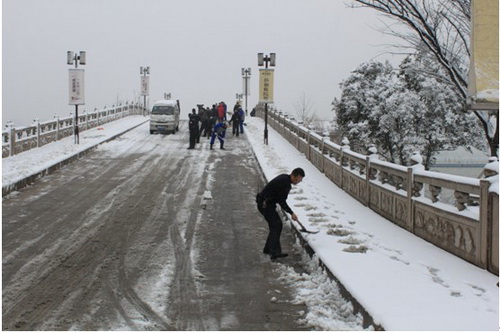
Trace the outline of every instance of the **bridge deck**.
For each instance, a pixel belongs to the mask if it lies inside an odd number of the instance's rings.
[[[309,329],[297,321],[306,314],[305,304],[290,305],[292,298],[290,285],[280,279],[280,270],[288,267],[298,274],[306,272],[300,263],[301,252],[294,250],[290,232],[285,232],[283,241],[292,252],[283,265],[271,262],[261,251],[267,234],[267,225],[255,209],[255,192],[264,182],[248,141],[243,137],[229,139],[225,151],[208,149],[208,141],[205,137],[196,150],[187,150],[188,136],[185,126],[175,135],[149,135],[146,124],[120,138],[99,147],[84,158],[61,169],[31,186],[3,200],[3,329],[8,330],[239,330],[298,330]]]

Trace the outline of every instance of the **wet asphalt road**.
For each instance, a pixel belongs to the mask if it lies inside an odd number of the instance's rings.
[[[267,234],[267,225],[256,209],[254,199],[264,182],[255,158],[245,137],[233,138],[229,133],[225,151],[208,149],[208,140],[203,139],[195,150],[187,150],[188,135],[185,122],[176,135],[150,135],[146,124],[105,145],[78,161],[44,178],[32,186],[2,199],[2,287],[2,324],[4,330],[308,330],[296,322],[304,316],[305,306],[291,304],[293,289],[284,282],[279,282],[275,266],[261,251]],[[282,261],[300,272],[299,254],[292,254]],[[285,231],[282,239],[284,250],[291,249],[291,235]]]

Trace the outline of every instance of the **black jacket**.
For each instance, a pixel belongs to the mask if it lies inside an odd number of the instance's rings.
[[[290,175],[286,174],[281,174],[270,181],[258,195],[258,198],[265,203],[266,207],[270,207],[275,208],[278,203],[288,214],[293,214],[293,212],[286,202],[292,184],[291,180]]]
[[[199,119],[198,115],[194,114],[189,114],[189,131],[195,133],[199,131],[199,128],[198,124],[200,120]]]
[[[232,116],[229,122],[231,125],[231,122],[233,126],[239,126],[240,118],[240,116],[238,112],[236,111]]]

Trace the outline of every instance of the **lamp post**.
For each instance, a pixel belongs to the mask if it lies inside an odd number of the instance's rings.
[[[240,94],[236,93],[236,100],[239,102],[241,102],[242,97],[243,99],[243,94]]]
[[[248,95],[250,95],[249,85],[248,87],[248,85],[251,74],[251,68],[242,68],[243,85],[243,89],[245,97],[245,114],[248,115]]]
[[[258,53],[258,66],[265,66],[265,69],[260,69],[260,91],[259,93],[260,97],[259,99],[265,103],[265,119],[264,138],[264,142],[267,146],[268,142],[268,130],[267,126],[268,108],[268,102],[273,102],[273,88],[274,74],[273,70],[269,70],[268,67],[270,66],[275,67],[276,54],[271,52],[269,56],[266,56],[262,53]]]
[[[86,64],[86,51],[80,51],[79,53],[71,51],[67,51],[67,65],[75,65],[75,69],[69,69],[69,105],[75,105],[75,122],[74,127],[75,143],[79,145],[79,137],[78,114],[78,105],[84,105],[84,69],[78,69],[78,62],[82,65]]]
[[[146,99],[149,94],[149,77],[146,75],[150,74],[150,68],[149,66],[147,67],[140,67],[140,74],[144,76],[141,77],[141,93],[144,97],[144,109],[147,113],[146,104]]]

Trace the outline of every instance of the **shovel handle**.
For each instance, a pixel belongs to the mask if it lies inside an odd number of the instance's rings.
[[[295,221],[301,226],[302,230],[306,230],[306,229],[302,223],[298,220]]]

